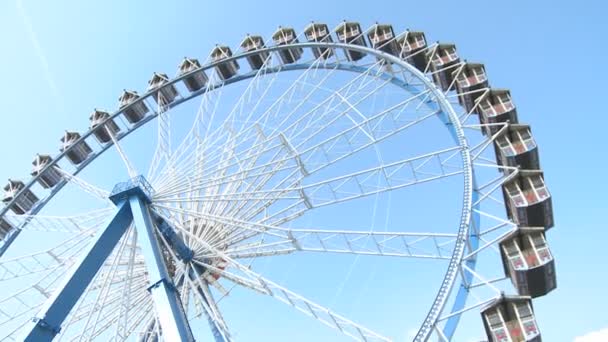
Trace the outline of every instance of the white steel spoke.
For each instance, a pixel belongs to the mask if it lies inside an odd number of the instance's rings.
[[[296,186],[292,188],[283,189],[254,191],[249,193],[222,193],[199,196],[188,199],[175,198],[165,199],[155,198],[155,204],[183,202],[193,200],[211,202],[215,201],[256,200],[268,201],[275,198],[294,201],[298,204],[303,203],[310,209],[346,201],[383,192],[402,188],[460,174],[463,170],[455,170],[445,165],[440,157],[455,150],[459,147],[454,147],[383,165],[346,175],[307,185]]]
[[[108,126],[105,126],[106,131],[111,138],[112,142],[121,158],[127,170],[130,177],[132,178],[138,175],[138,173],[118,142],[118,139],[116,139],[115,134],[110,130]]]
[[[168,162],[171,155],[171,134],[169,113],[165,110],[166,106],[164,104],[165,100],[160,90],[157,94],[158,103],[157,110],[157,128],[158,132],[157,137],[157,143],[148,172],[148,178],[150,179],[156,172],[160,165],[163,161]]]
[[[109,214],[113,213],[115,209],[110,207],[105,208],[77,215],[69,216],[26,215],[20,215],[6,214],[3,218],[9,222],[12,226],[17,227],[22,230],[33,231],[55,232],[72,233],[79,234],[86,230],[97,228],[104,223]]]
[[[232,258],[248,258],[292,253],[298,251],[340,253],[346,253],[368,255],[444,259],[449,259],[451,251],[451,246],[457,234],[437,233],[394,232],[382,232],[366,231],[286,228],[256,222],[252,222],[226,217],[222,217],[201,213],[187,211],[182,213],[203,219],[207,222],[215,223],[223,228],[223,234],[214,238],[196,236],[214,245],[228,246],[224,252]],[[186,229],[178,222],[172,221],[173,226],[179,229]],[[264,240],[251,240],[258,235]],[[172,210],[165,207],[158,207],[163,209]]]
[[[324,307],[309,300],[304,297],[273,282],[250,270],[249,267],[242,265],[209,245],[205,246],[210,249],[225,261],[229,267],[233,267],[241,272],[250,279],[256,285],[253,289],[257,292],[261,292],[278,300],[288,305],[310,317],[315,319],[323,324],[335,329],[348,336],[356,340],[365,341],[390,341],[389,339],[344,317],[339,315]],[[207,267],[221,275],[225,273],[210,265],[205,263]],[[201,239],[201,244],[206,244]]]
[[[85,248],[87,244],[93,236],[93,231],[89,230],[83,232],[79,235],[70,238],[64,241],[55,247],[47,250],[28,255],[5,260],[0,262],[0,282],[13,279],[19,278],[33,274],[67,267],[72,263],[80,251]]]
[[[73,175],[69,172],[58,167],[53,168],[63,175],[63,177],[73,184],[77,186],[85,192],[90,194],[104,201],[108,201],[109,192],[99,188],[85,181],[78,177]]]

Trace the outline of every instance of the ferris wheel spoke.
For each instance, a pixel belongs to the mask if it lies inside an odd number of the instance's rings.
[[[86,230],[98,228],[114,209],[109,207],[101,209],[92,211],[77,215],[67,216],[28,215],[19,215],[7,214],[2,217],[13,225],[11,226],[18,227],[22,230],[35,231],[55,232],[74,233],[79,234]]]
[[[461,172],[445,165],[440,157],[457,148],[453,148],[382,166],[310,185],[281,189],[261,191],[243,192],[228,194],[206,195],[199,197],[193,197],[189,200],[202,201],[258,201],[271,203],[277,200],[300,200],[309,208],[327,205],[367,195],[395,189],[436,179],[452,176]],[[154,199],[158,203],[184,202],[188,200],[178,199]],[[317,200],[317,195],[325,190],[325,195],[329,194],[329,198]],[[384,184],[378,185],[378,181],[370,185],[375,177],[382,177]],[[344,191],[351,183],[355,183],[355,188]],[[431,166],[435,166],[435,170],[431,170]],[[437,163],[432,163],[435,158]],[[403,179],[405,175],[408,179]]]
[[[51,295],[54,288],[62,278],[65,272],[64,268],[56,268],[50,270],[34,284],[28,287],[21,287],[18,291],[0,299],[0,326],[3,330],[7,330],[10,325],[15,323],[20,324],[21,328],[25,326],[21,322],[26,318],[32,317],[29,314],[34,314],[42,307],[44,303]],[[29,322],[29,320],[24,321]]]
[[[294,292],[271,281],[254,272],[248,267],[237,262],[229,257],[225,254],[209,245],[205,246],[212,251],[227,264],[226,268],[233,268],[243,274],[243,276],[249,278],[248,284],[254,284],[245,287],[274,298],[316,320],[325,325],[338,330],[343,334],[356,340],[373,341],[389,341],[389,339],[342,316],[337,314],[326,308]],[[226,273],[225,269],[220,269],[209,264],[203,262],[201,263],[213,273],[222,276]]]
[[[351,200],[375,194],[407,187],[456,175],[461,174],[462,170],[446,166],[442,158],[459,148],[454,147],[437,151],[423,155],[383,165],[311,184],[282,189],[232,193],[222,193],[192,197],[191,200],[210,202],[219,201],[233,201],[237,200],[262,201],[287,200],[305,204],[307,208],[311,209]],[[155,197],[155,204],[184,202],[190,200],[177,198],[159,199]]]
[[[130,177],[132,178],[138,175],[138,173],[119,143],[113,131],[106,125],[104,128],[108,134],[112,141],[113,145],[116,149],[125,166]]]
[[[225,251],[229,255],[234,258],[251,258],[263,256],[283,254],[298,251],[322,253],[328,253],[357,254],[375,256],[387,256],[429,259],[450,259],[450,246],[455,238],[455,234],[407,233],[388,233],[347,231],[313,230],[292,229],[287,231],[288,238],[277,241],[269,242],[265,241],[253,243],[244,247],[237,245]]]
[[[0,262],[0,282],[19,278],[38,273],[69,267],[74,261],[79,252],[86,247],[92,236],[93,232],[91,229],[83,231],[79,234],[63,241],[56,246],[47,250],[28,255],[12,258]]]
[[[157,169],[163,161],[166,163],[168,162],[172,153],[171,150],[171,134],[169,112],[166,110],[165,99],[161,92],[158,92],[158,101],[156,113],[157,117],[157,142],[148,171],[148,178],[156,173]]]
[[[186,165],[191,165],[190,160],[194,154],[192,151],[199,149],[192,146],[198,146],[202,140],[201,136],[206,137],[205,130],[208,130],[215,116],[223,91],[223,87],[215,88],[211,85],[209,90],[203,94],[194,119],[193,125],[176,149],[171,155],[168,162],[171,167],[166,166],[161,170],[153,170],[153,164],[149,165],[151,169],[148,175],[150,182],[155,185],[155,188],[160,188],[160,185],[167,182],[166,178],[169,174],[170,169],[174,170],[182,168]]]
[[[194,212],[188,212],[188,214],[223,227],[224,231],[223,238],[213,239],[204,239],[215,245],[225,245],[230,246],[224,252],[233,258],[250,258],[293,253],[299,251],[311,252],[344,253],[369,255],[437,259],[449,259],[452,245],[457,234],[437,233],[391,232],[315,229],[308,229],[286,228],[255,222],[246,221],[230,217],[223,217],[207,214],[198,214]],[[176,228],[181,229],[178,224],[174,224]],[[261,239],[255,241],[256,236]]]
[[[243,138],[250,134],[256,134],[256,125],[263,127],[267,127],[269,122],[273,122],[272,127],[276,130],[291,120],[305,101],[304,99],[308,99],[317,89],[310,90],[302,101],[294,101],[295,94],[301,89],[303,90],[303,86],[308,79],[312,77],[315,70],[321,66],[320,61],[315,61],[294,80],[287,89],[284,90],[263,113],[261,113],[255,121],[250,121],[253,111],[249,111],[248,117],[242,121],[242,125],[240,129],[236,130],[236,134],[231,138],[241,145],[248,146],[242,143],[247,140]],[[214,133],[215,136],[226,137],[225,126],[218,126]],[[319,82],[324,83],[336,69],[329,69],[327,73]],[[207,148],[213,149],[222,139],[216,139],[216,141],[207,144]],[[296,102],[296,107],[290,110],[284,108],[295,102]],[[276,73],[275,73],[270,84],[264,92],[265,94],[276,78]],[[228,122],[235,119],[229,117],[223,122]],[[228,141],[222,142],[227,143]]]
[[[58,167],[53,168],[58,171],[66,179],[71,183],[75,185],[85,192],[95,197],[104,201],[109,202],[108,195],[109,197],[109,192],[93,185],[78,177],[69,172]]]
[[[207,282],[202,280],[203,275],[200,274],[196,267],[189,265],[190,272],[194,275],[194,280],[189,276],[185,278],[189,286],[197,297],[202,308],[202,310],[208,321],[211,326],[212,331],[217,340],[222,340],[226,342],[231,341],[231,335],[227,325],[216,302],[212,295]]]

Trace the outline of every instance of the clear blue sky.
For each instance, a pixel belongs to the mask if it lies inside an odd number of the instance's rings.
[[[28,175],[32,156],[39,151],[56,151],[61,133],[67,128],[79,130],[86,128],[88,116],[93,107],[115,109],[117,96],[123,88],[143,89],[152,72],[162,70],[172,74],[183,56],[205,57],[215,43],[224,42],[234,46],[246,33],[270,33],[280,24],[302,29],[310,20],[334,24],[343,19],[358,20],[367,24],[377,21],[391,23],[400,29],[408,28],[425,31],[430,39],[455,42],[461,55],[471,61],[485,62],[492,85],[511,89],[520,113],[520,120],[531,124],[541,152],[541,162],[553,199],[556,227],[549,232],[549,241],[557,259],[558,289],[549,296],[534,302],[543,334],[547,341],[569,341],[586,333],[608,327],[606,284],[606,244],[608,233],[605,215],[608,210],[605,154],[608,147],[605,137],[608,118],[600,107],[606,96],[608,74],[605,65],[608,7],[601,1],[517,1],[500,2],[480,1],[325,1],[311,0],[295,2],[264,1],[222,2],[183,1],[168,2],[154,1],[100,1],[96,3],[72,0],[46,2],[5,0],[0,3],[0,102],[2,166],[0,180]]]

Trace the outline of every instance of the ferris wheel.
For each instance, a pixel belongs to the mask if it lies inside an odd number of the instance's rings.
[[[123,90],[117,111],[93,110],[87,132],[64,131],[59,154],[36,154],[29,180],[11,179],[5,187],[4,206],[0,211],[0,340],[87,340],[192,341],[198,334],[193,325],[203,322],[216,341],[253,340],[230,323],[230,303],[239,291],[271,299],[335,331],[335,341],[343,336],[362,341],[403,340],[393,329],[385,333],[355,317],[314,299],[316,288],[305,285],[297,291],[262,273],[268,267],[308,269],[317,284],[350,267],[339,288],[347,287],[358,260],[374,259],[375,267],[391,269],[385,281],[368,284],[367,293],[374,293],[390,307],[383,312],[394,320],[396,307],[412,304],[417,297],[429,300],[413,314],[418,326],[410,338],[416,341],[455,339],[458,326],[472,321],[492,341],[541,341],[541,336],[531,301],[556,288],[555,265],[544,234],[554,225],[551,200],[539,162],[538,148],[528,125],[521,123],[509,90],[490,87],[484,64],[462,60],[453,44],[429,42],[423,32],[406,30],[398,35],[391,25],[375,23],[366,29],[356,22],[343,21],[334,28],[314,21],[299,34],[291,27],[280,27],[269,37],[248,34],[237,46],[215,45],[205,62],[184,57],[174,77],[154,72],[144,92]],[[409,279],[389,302],[381,292],[403,279]],[[296,256],[304,261],[292,268],[284,260]],[[247,305],[236,303],[231,310],[245,311]]]

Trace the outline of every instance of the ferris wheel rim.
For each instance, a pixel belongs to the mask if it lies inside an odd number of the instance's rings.
[[[437,295],[431,307],[416,336],[415,340],[427,340],[452,291],[457,279],[457,268],[463,260],[465,243],[474,237],[470,235],[469,230],[472,218],[474,173],[467,139],[457,114],[445,95],[426,75],[404,60],[380,50],[359,45],[334,42],[304,42],[300,43],[271,46],[258,50],[237,54],[220,61],[208,63],[188,73],[175,77],[160,87],[145,92],[136,100],[112,113],[100,126],[118,117],[130,108],[153,96],[163,89],[170,87],[197,72],[209,70],[220,64],[241,59],[264,52],[272,52],[297,48],[316,48],[322,47],[363,52],[398,65],[407,70],[419,80],[423,82],[425,87],[432,92],[443,113],[447,115],[445,125],[453,136],[454,141],[459,146],[461,154],[464,179],[463,201],[457,238],[457,242],[460,246],[455,245],[449,264]],[[35,184],[45,171],[57,164],[66,154],[87,138],[91,136],[95,130],[89,127],[74,144],[59,154],[37,175],[31,178],[26,185],[4,208],[0,209],[0,217],[4,216],[15,201],[19,198],[22,193],[30,188]],[[171,109],[213,90],[249,79],[255,76],[258,71],[254,70],[245,74],[239,74],[211,86],[207,86],[169,104],[167,108]],[[360,66],[353,62],[346,63],[319,63],[318,69],[336,69],[361,73]],[[152,112],[126,131],[116,136],[116,140],[119,141],[158,117],[159,112]],[[37,215],[55,195],[61,191],[67,180],[63,179],[55,188],[32,209],[32,214]],[[105,144],[98,153],[94,153],[81,164],[76,167],[75,175],[87,168],[96,158],[115,145],[112,141]],[[296,63],[292,64],[283,64],[278,67],[266,69],[265,72],[277,73],[295,70],[303,70],[311,66],[307,63]],[[404,90],[407,84],[398,84],[398,80],[393,76],[391,82]]]

